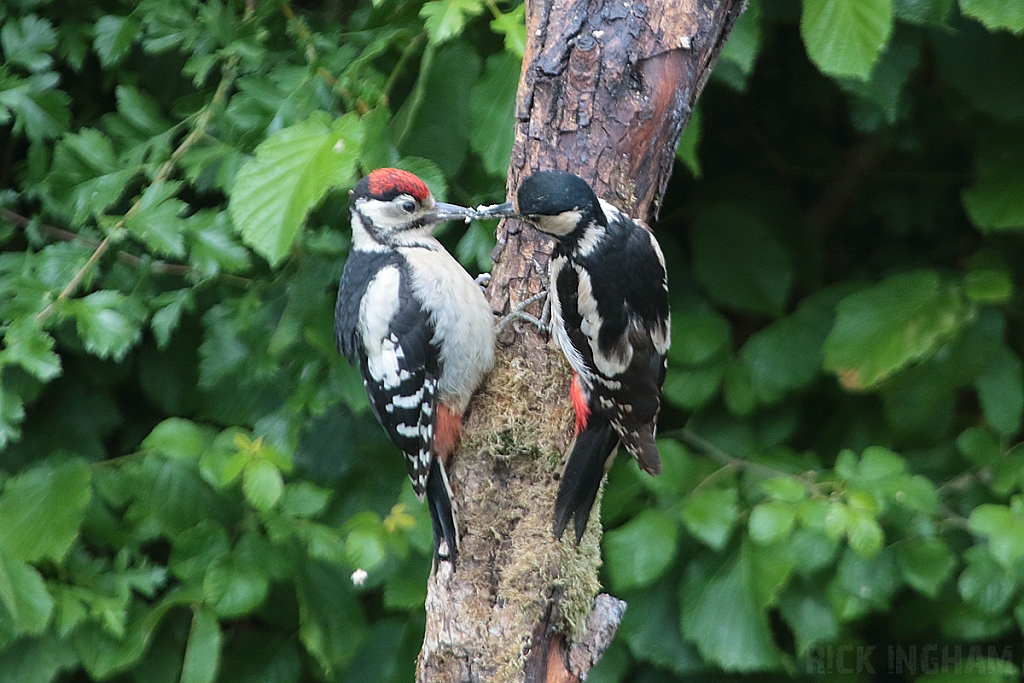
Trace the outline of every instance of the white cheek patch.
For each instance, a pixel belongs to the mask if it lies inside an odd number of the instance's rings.
[[[562,236],[567,235],[575,229],[581,218],[581,212],[578,210],[569,210],[553,216],[539,216],[536,220],[538,226],[542,231],[553,235]]]

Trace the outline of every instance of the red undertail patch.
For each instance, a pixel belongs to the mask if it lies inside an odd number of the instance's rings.
[[[590,415],[590,411],[587,400],[580,385],[578,375],[574,373],[570,392],[576,418],[575,423],[575,431],[578,435],[586,426]]]
[[[434,452],[444,463],[461,436],[462,427],[461,420],[461,414],[454,414],[444,405],[439,403],[437,410],[437,419],[434,440]]]

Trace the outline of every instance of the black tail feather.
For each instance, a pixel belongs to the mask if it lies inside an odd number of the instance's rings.
[[[426,485],[426,496],[432,524],[434,541],[434,561],[436,565],[439,560],[449,560],[454,566],[458,552],[458,531],[451,491],[443,465],[436,457],[431,464]]]
[[[556,538],[561,538],[571,518],[575,517],[574,526],[577,544],[581,540],[604,475],[606,462],[620,440],[612,426],[606,419],[592,414],[587,426],[578,434],[561,479],[554,508],[553,531]]]

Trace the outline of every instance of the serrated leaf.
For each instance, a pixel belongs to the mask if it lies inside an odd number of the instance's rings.
[[[685,638],[694,642],[705,659],[717,664],[727,671],[759,671],[777,669],[781,664],[780,654],[774,643],[764,609],[756,586],[755,571],[747,546],[741,546],[718,572],[706,581],[692,580],[684,584],[681,595],[682,611],[682,629]]]
[[[975,156],[977,179],[973,186],[963,191],[962,196],[963,203],[974,224],[983,232],[1024,230],[1024,195],[1019,191],[1024,184],[1024,144],[1020,143],[1024,132],[1020,129],[1001,129],[987,137],[977,149]]]
[[[60,564],[77,536],[92,494],[91,474],[87,465],[80,461],[70,461],[60,465],[42,464],[23,472],[8,480],[0,497],[0,545],[10,557],[30,562],[47,559]]]
[[[678,525],[665,513],[656,509],[646,509],[624,525],[604,535],[604,557],[612,583],[619,591],[649,585],[658,579],[676,557],[678,536]]]
[[[56,138],[68,131],[70,120],[70,97],[65,93],[55,88],[59,79],[54,72],[44,72],[32,75],[15,86],[0,90],[0,114],[5,106],[16,113],[14,131],[19,134],[22,129],[30,141],[36,142]]]
[[[141,337],[142,313],[137,303],[118,292],[110,290],[101,290],[75,301],[74,310],[78,332],[87,351],[101,358],[111,358],[120,361]]]
[[[714,550],[721,550],[728,541],[738,512],[737,505],[737,490],[731,488],[698,488],[682,500],[681,510],[682,518],[688,531]]]
[[[189,232],[187,236],[189,263],[204,275],[212,276],[222,272],[235,273],[248,270],[252,264],[250,252],[238,242],[236,237],[233,233],[227,212],[202,210],[186,219]]]
[[[864,80],[868,78],[872,68],[892,32],[893,24],[892,0],[804,0],[800,25],[802,37],[811,61],[824,73],[834,76],[850,76]]]
[[[717,302],[729,307],[775,317],[781,313],[793,282],[794,275],[789,254],[769,228],[755,216],[730,206],[721,206],[703,212],[696,220],[691,230],[691,246],[693,251],[694,271],[697,280]]]
[[[141,26],[137,20],[130,16],[104,15],[95,22],[93,45],[101,64],[105,69],[114,66],[122,61],[141,32]]]
[[[245,242],[274,265],[278,264],[287,254],[307,214],[324,196],[328,190],[353,183],[361,138],[361,125],[356,114],[348,114],[331,122],[323,115],[315,115],[304,121],[274,133],[256,148],[256,156],[241,167],[230,192],[229,210],[233,223]]]
[[[430,0],[421,7],[419,15],[423,20],[431,43],[439,44],[449,40],[460,34],[469,18],[479,15],[483,10],[484,6],[482,0]]]
[[[53,62],[51,54],[57,46],[57,35],[51,23],[34,15],[28,15],[15,19],[8,19],[0,30],[0,46],[8,63],[20,65],[33,72],[42,71],[50,67]]]
[[[521,66],[521,58],[507,52],[502,52],[487,58],[483,75],[472,88],[469,101],[472,125],[470,136],[470,147],[480,156],[485,168],[491,174],[502,178],[506,174],[513,143],[513,135],[515,127],[515,98]]]
[[[42,329],[41,325],[33,318],[24,318],[12,321],[3,338],[6,347],[0,354],[0,358],[5,363],[14,363],[19,365],[37,379],[45,383],[61,374],[61,359],[53,350],[54,338]]]
[[[1024,31],[1024,4],[1010,0],[958,0],[961,11],[966,15],[978,19],[989,31],[1007,30],[1017,35]]]
[[[213,683],[216,679],[219,667],[223,637],[218,620],[213,613],[206,609],[198,608],[193,613],[191,626],[184,654],[179,683]]]
[[[20,634],[40,634],[46,628],[53,610],[53,601],[38,571],[0,546],[0,627],[5,633]]]
[[[515,7],[508,12],[499,14],[490,24],[491,30],[504,36],[504,45],[505,51],[521,59],[524,57],[526,43],[525,28],[525,2]]]
[[[962,326],[967,312],[958,291],[942,281],[935,271],[921,270],[888,277],[877,285],[845,297],[836,307],[836,320],[823,346],[825,368],[836,373],[841,383],[848,389],[856,391],[873,388],[907,365],[930,355]]]

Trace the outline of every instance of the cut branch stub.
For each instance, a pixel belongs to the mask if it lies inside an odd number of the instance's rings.
[[[599,526],[593,519],[581,544],[554,541],[551,520],[559,467],[571,440],[573,419],[568,390],[569,372],[560,352],[540,333],[526,325],[501,335],[494,372],[471,404],[461,448],[449,466],[463,533],[458,568],[445,563],[429,578],[426,633],[418,668],[418,681],[436,683],[485,681],[489,683],[580,681],[608,646],[624,610],[623,602],[599,595]],[[727,33],[742,9],[742,0],[680,0],[668,4],[644,0],[548,0],[526,3],[527,45],[516,103],[516,130],[507,186],[512,197],[522,178],[539,169],[569,170],[587,179],[600,196],[643,219],[652,205],[658,206],[670,175],[678,139]],[[489,296],[493,309],[505,313],[544,287],[551,240],[517,220],[500,223]]]

